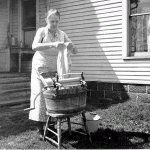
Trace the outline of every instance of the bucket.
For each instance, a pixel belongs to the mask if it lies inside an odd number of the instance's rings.
[[[88,133],[94,133],[98,131],[99,121],[101,119],[99,115],[96,114],[91,112],[87,112],[86,114],[85,112],[86,123],[86,127],[88,131]],[[82,130],[83,128],[83,131],[85,131],[85,127],[83,126]],[[82,118],[82,122],[83,124],[83,120]]]

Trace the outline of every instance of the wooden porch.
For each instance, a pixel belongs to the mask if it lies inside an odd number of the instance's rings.
[[[0,85],[1,83],[0,90],[0,106],[8,105],[12,105],[25,103],[29,103],[30,101],[30,73],[0,73]]]

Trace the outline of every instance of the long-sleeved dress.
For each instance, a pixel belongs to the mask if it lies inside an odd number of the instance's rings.
[[[62,50],[57,50],[56,48],[52,47],[42,51],[36,51],[33,57],[32,63],[31,82],[31,92],[30,103],[30,107],[35,107],[35,109],[31,110],[29,113],[29,119],[36,121],[45,122],[46,120],[46,107],[44,98],[42,93],[37,97],[35,101],[35,106],[34,103],[34,99],[38,93],[42,90],[44,86],[41,80],[40,79],[39,75],[42,71],[43,72],[51,71],[54,77],[56,73],[56,72],[60,75],[70,72],[71,68],[70,51],[67,50],[67,48],[65,48]],[[44,43],[54,42],[58,41],[63,42],[70,42],[72,41],[68,38],[67,34],[59,29],[57,29],[56,33],[55,38],[53,38],[47,27],[48,26],[40,28],[39,28],[35,36],[40,36],[41,42]]]

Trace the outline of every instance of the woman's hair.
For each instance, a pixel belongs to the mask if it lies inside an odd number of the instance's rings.
[[[59,14],[58,10],[54,9],[50,9],[46,14],[46,18],[48,18],[53,14],[57,15],[59,18],[60,20],[60,12]]]

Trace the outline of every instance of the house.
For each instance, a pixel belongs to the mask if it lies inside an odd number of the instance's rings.
[[[130,99],[136,102],[138,101],[147,102],[150,100],[150,59],[149,30],[150,20],[149,11],[150,1],[148,0],[90,0],[4,0],[0,0],[0,19],[1,17],[0,28],[1,32],[0,37],[0,46],[1,44],[0,53],[0,71],[3,72],[30,71],[32,57],[34,53],[31,49],[31,44],[37,28],[45,25],[45,13],[50,8],[54,8],[58,9],[61,15],[60,28],[67,33],[70,38],[75,43],[79,50],[78,54],[72,56],[72,72],[78,72],[83,71],[88,84],[89,91],[87,96],[95,98],[111,98],[121,102]]]

